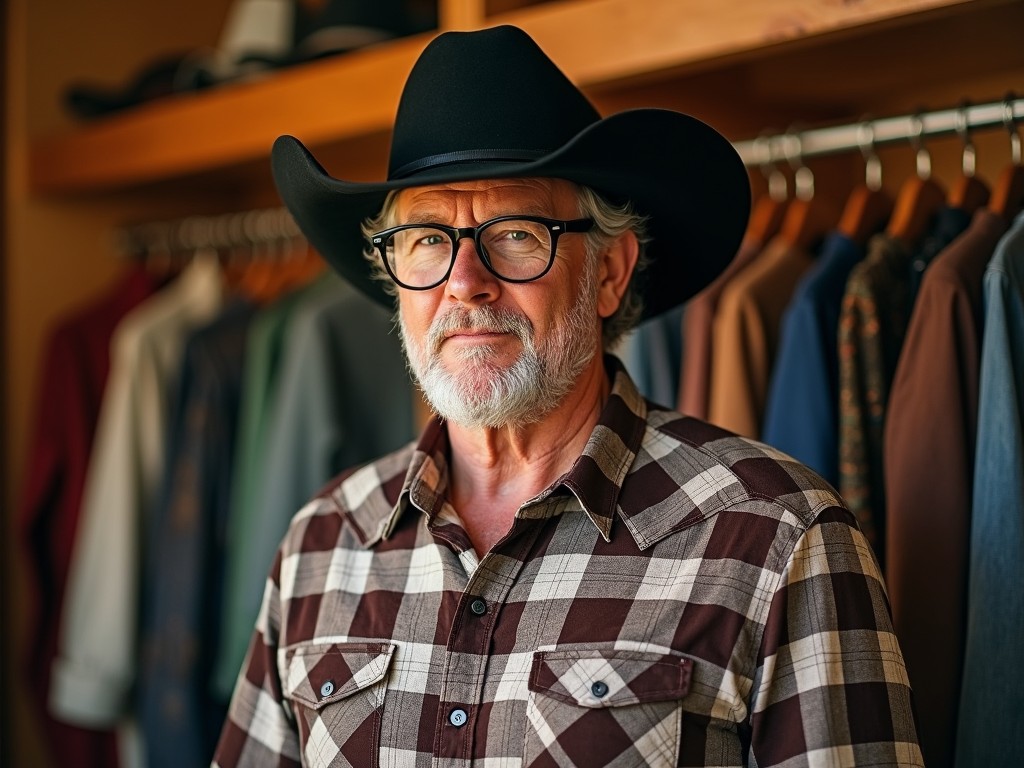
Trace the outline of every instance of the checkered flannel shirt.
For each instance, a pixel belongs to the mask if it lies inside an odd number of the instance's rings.
[[[446,497],[448,442],[443,424],[431,423],[417,443],[341,478],[296,515],[275,560],[246,662],[240,675],[215,758],[217,766],[477,766],[487,768],[530,766],[921,766],[906,670],[893,630],[884,586],[870,548],[835,492],[808,469],[766,446],[645,402],[617,361],[608,361],[614,388],[582,455],[567,474],[520,508],[509,533],[479,560]]]

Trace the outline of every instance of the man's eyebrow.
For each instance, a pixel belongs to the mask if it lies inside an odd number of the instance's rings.
[[[528,204],[518,205],[513,208],[507,208],[496,211],[489,212],[484,219],[485,221],[507,216],[532,216],[557,219],[558,217],[553,215],[551,204],[546,205],[541,203],[526,203]]]
[[[399,223],[406,224],[445,224],[444,215],[437,211],[426,210],[416,211],[406,217]]]

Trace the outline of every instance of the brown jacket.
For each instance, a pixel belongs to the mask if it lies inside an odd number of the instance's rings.
[[[938,256],[926,270],[892,384],[884,436],[885,487],[887,503],[887,579],[895,624],[915,693],[920,737],[927,764],[932,768],[952,765],[963,652],[967,569],[983,314],[982,279],[988,261],[1007,226],[999,216],[980,209],[966,232]]]

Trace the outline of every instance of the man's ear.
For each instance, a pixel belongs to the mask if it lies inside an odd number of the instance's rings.
[[[598,273],[599,278],[597,304],[598,313],[601,318],[610,317],[618,308],[627,289],[639,256],[639,246],[635,233],[629,230],[616,238],[601,254]]]

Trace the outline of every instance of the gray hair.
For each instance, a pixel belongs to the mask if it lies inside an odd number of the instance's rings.
[[[647,228],[648,218],[637,213],[630,202],[615,206],[589,187],[576,185],[578,210],[581,217],[594,219],[595,226],[585,235],[585,251],[588,259],[596,259],[613,240],[628,231],[634,231],[639,247],[639,256],[627,289],[617,310],[603,322],[602,339],[605,351],[613,349],[622,336],[636,326],[643,313],[643,298],[639,289],[639,276],[648,265],[646,246],[650,239]],[[395,214],[397,190],[389,192],[378,214],[365,220],[362,225],[362,232],[368,244],[372,234],[396,225]],[[397,298],[397,287],[388,274],[377,251],[372,246],[367,245],[363,255],[370,264],[373,278],[381,281],[387,294]]]

